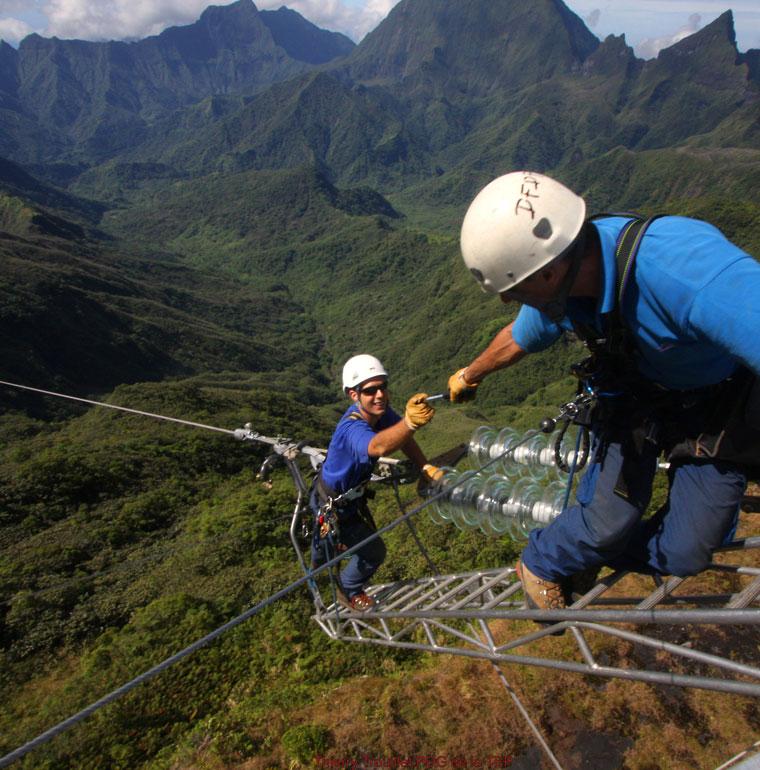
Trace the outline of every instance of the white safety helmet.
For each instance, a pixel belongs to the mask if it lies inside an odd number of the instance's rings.
[[[344,364],[342,377],[343,387],[345,392],[356,387],[362,383],[368,380],[379,377],[388,377],[388,374],[381,362],[374,356],[367,354],[361,354],[352,357]]]
[[[500,293],[509,289],[553,261],[571,246],[581,231],[585,220],[586,208],[584,200],[562,184],[542,174],[525,171],[518,171],[498,177],[481,190],[471,204],[464,218],[461,233],[461,250],[466,265],[485,292]]]

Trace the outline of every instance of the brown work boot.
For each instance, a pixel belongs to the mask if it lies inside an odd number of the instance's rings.
[[[363,591],[361,591],[349,598],[345,592],[342,585],[339,580],[336,580],[336,597],[339,604],[351,610],[358,612],[365,612],[375,607],[376,601]]]
[[[601,566],[594,566],[574,574],[563,580],[562,585],[566,605],[570,606],[583,597],[598,583],[598,578],[601,570]]]
[[[376,603],[375,600],[364,592],[361,592],[351,597],[350,604],[351,609],[358,612],[365,612],[374,608]]]
[[[562,585],[539,577],[529,570],[521,560],[516,563],[516,572],[522,584],[527,606],[531,609],[564,609],[566,604]]]

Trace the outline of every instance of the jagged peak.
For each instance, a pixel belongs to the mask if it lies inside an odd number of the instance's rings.
[[[583,68],[585,72],[598,74],[613,75],[617,73],[622,74],[626,72],[639,61],[636,57],[632,47],[628,45],[624,34],[618,35],[611,34],[604,39],[596,50],[584,61]]]
[[[658,59],[662,57],[667,58],[676,55],[690,54],[710,46],[716,42],[720,43],[727,42],[738,53],[733,13],[731,10],[727,10],[706,26],[658,53]]]
[[[594,52],[598,44],[598,39],[595,44],[593,40],[595,37],[588,29],[580,17],[574,12],[561,0],[552,0],[553,3],[561,18],[568,33],[570,43],[575,53],[580,59],[584,59]]]
[[[259,12],[260,17],[271,33],[276,44],[282,48],[294,59],[314,64],[321,64],[349,54],[356,46],[347,36],[320,28],[292,9],[283,6],[276,10],[263,10]]]
[[[239,20],[252,19],[259,15],[258,10],[253,0],[238,0],[227,5],[210,5],[203,11],[200,17],[200,21],[207,23],[219,20],[223,20],[235,18]]]
[[[48,40],[57,40],[57,38],[45,38],[35,32],[32,32],[20,41],[18,50],[21,51],[26,48],[35,48],[47,44]]]
[[[420,70],[439,73],[444,80],[458,79],[460,88],[481,91],[545,79],[556,71],[577,66],[598,47],[599,41],[561,0],[535,0],[527,5],[509,0],[470,0],[464,3],[453,0],[402,0],[391,11],[383,22],[361,42],[349,59],[352,76],[359,80],[395,81],[426,76]]]

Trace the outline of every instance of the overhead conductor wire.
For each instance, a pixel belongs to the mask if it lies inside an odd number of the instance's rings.
[[[465,480],[461,480],[431,496],[425,501],[376,531],[364,540],[342,552],[337,556],[311,571],[190,645],[69,717],[8,754],[0,758],[0,768],[4,768],[82,721],[100,709],[117,700],[141,684],[151,679],[210,643],[310,581],[317,575],[331,568],[373,540],[390,531],[439,499],[450,493],[449,492]],[[16,384],[0,380],[0,385],[21,389],[95,405],[215,431],[235,435],[235,431],[123,407]],[[489,467],[515,448],[511,447],[485,464],[483,468]]]
[[[0,385],[11,387],[74,401],[130,413],[199,428],[232,435],[235,436],[235,431],[216,427],[201,423],[179,419],[144,411],[129,408],[92,400],[68,395],[32,387],[8,382],[0,380]]]

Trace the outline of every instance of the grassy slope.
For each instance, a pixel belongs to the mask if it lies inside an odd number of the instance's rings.
[[[257,371],[301,366],[305,374],[319,344],[313,325],[284,287],[256,289],[229,276],[221,277],[186,267],[154,251],[135,254],[68,234],[63,239],[58,231],[53,235],[31,231],[21,235],[0,232],[0,247],[4,268],[0,283],[0,313],[5,331],[1,344],[5,378],[28,384],[70,386],[89,392],[112,388],[115,384],[224,369]]]
[[[288,475],[279,472],[270,491],[253,478],[262,452],[223,437],[96,409],[53,425],[10,414],[3,418],[2,430],[7,442],[2,459],[2,569],[0,573],[3,649],[3,689],[13,694],[2,714],[0,751],[5,751],[296,578],[299,572],[286,535],[293,498]],[[29,766],[40,767],[46,755],[56,767],[136,766],[164,746],[164,755],[189,730],[224,719],[219,741],[236,741],[224,716],[226,700],[245,691],[249,707],[263,715],[273,702],[308,704],[317,693],[358,672],[382,673],[389,665],[387,653],[357,648],[339,656],[321,654],[326,641],[308,621],[309,605],[302,591],[218,644],[36,756]],[[171,384],[123,386],[112,394],[113,402],[231,428],[251,419],[256,429],[270,435],[292,431],[318,445],[326,443],[334,417],[330,410],[303,409],[303,393],[275,396],[261,375],[248,377],[204,378]],[[477,537],[447,533],[424,521],[421,525],[434,557],[450,567],[465,562],[489,565],[511,558],[508,544],[493,543],[485,550]],[[421,575],[425,565],[404,533],[387,538],[395,557],[382,572],[385,579]],[[392,517],[392,501],[386,492],[375,506],[381,521]],[[407,665],[409,654],[390,656],[400,667]],[[450,441],[446,428],[430,447]],[[470,422],[458,417],[458,428],[469,432]]]
[[[299,576],[286,533],[294,495],[286,472],[276,472],[271,490],[253,478],[262,452],[224,437],[95,409],[52,426],[16,415],[3,416],[2,505],[0,596],[3,619],[2,687],[8,694],[0,720],[0,752],[9,750],[202,635]],[[25,765],[31,768],[284,768],[297,759],[306,767],[315,751],[333,757],[427,754],[470,757],[521,756],[534,768],[540,763],[526,731],[487,664],[329,642],[309,620],[310,603],[302,590],[32,755]],[[568,769],[598,757],[596,766],[638,769],[713,767],[750,743],[760,720],[755,701],[729,696],[586,679],[518,666],[507,674]],[[334,418],[329,408],[305,410],[299,393],[274,395],[265,375],[196,378],[182,382],[120,387],[110,398],[117,403],[233,428],[250,419],[261,432],[294,434],[318,444],[327,440]],[[423,514],[416,520],[424,540],[441,571],[508,563],[516,553],[514,544],[433,525]],[[536,392],[519,410],[509,406],[487,415],[494,424],[532,425],[567,394],[567,382]],[[402,527],[387,536],[390,556],[377,580],[420,576],[429,571]],[[419,437],[431,454],[481,424],[466,409],[448,407]],[[629,645],[591,639],[596,652],[613,663],[634,654]],[[739,644],[717,632],[707,637],[685,630],[680,635],[719,651]],[[391,494],[381,491],[374,506],[380,524],[395,517]],[[752,634],[743,635],[740,657],[752,659]],[[566,649],[568,639],[550,639],[538,647]],[[496,632],[506,638],[515,631],[502,624]]]
[[[184,366],[171,373],[223,368],[250,369],[248,355],[262,361],[266,373],[205,376],[187,382],[119,388],[111,397],[120,403],[234,428],[253,415],[255,428],[325,441],[336,415],[308,405],[330,402],[340,364],[347,353],[372,348],[392,366],[398,399],[419,388],[442,389],[446,375],[480,348],[508,317],[477,291],[461,266],[454,237],[462,202],[493,169],[476,166],[390,196],[408,218],[401,222],[372,194],[336,190],[310,168],[137,184],[123,210],[110,213],[103,226],[143,244],[139,258],[107,256],[37,231],[24,204],[7,203],[3,226],[17,234],[2,241],[14,279],[3,286],[6,312],[36,329],[51,297],[38,289],[50,285],[65,288],[62,308],[72,308],[72,297],[96,303],[83,328],[111,330],[127,323],[127,339],[173,355]],[[281,474],[268,492],[253,479],[251,450],[220,438],[95,412],[52,424],[12,414],[2,417],[2,587],[3,689],[12,694],[0,719],[1,750],[15,746],[214,627],[298,574],[286,537],[286,515],[292,504],[290,482]],[[282,767],[319,745],[336,757],[360,752],[473,754],[472,746],[488,746],[488,755],[528,752],[525,732],[483,666],[327,643],[308,620],[309,604],[302,595],[290,599],[32,757],[28,767]],[[750,742],[760,723],[756,704],[737,698],[616,683],[601,684],[522,668],[514,676],[569,766],[598,748],[632,768],[715,766]],[[756,150],[706,149],[696,140],[687,148],[633,154],[620,148],[595,161],[563,161],[560,171],[601,206],[681,211],[711,218],[740,243],[760,255],[754,176]],[[483,423],[532,425],[572,391],[567,381],[535,394],[538,384],[555,380],[577,351],[565,350],[489,380],[474,406],[442,410],[420,440],[433,454]],[[515,545],[434,527],[423,518],[421,530],[442,570],[507,563],[516,555]],[[405,536],[393,533],[381,579],[423,574],[426,565]],[[540,160],[551,139],[544,129],[509,149]],[[136,360],[134,350],[124,349],[104,366],[113,376],[102,387],[127,379],[117,365]],[[61,361],[39,362],[40,339],[33,341],[32,371],[41,377],[60,372]],[[495,120],[488,130],[494,166],[508,121]],[[382,494],[375,505],[381,522],[393,517],[393,500]],[[176,252],[192,269],[155,259],[163,251]],[[632,654],[624,644],[605,650],[612,658]],[[738,642],[717,637],[707,641],[720,650]],[[214,267],[223,277],[195,273]]]

